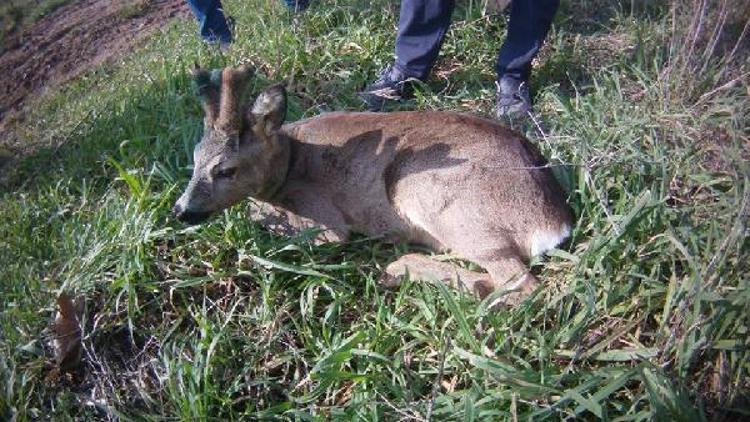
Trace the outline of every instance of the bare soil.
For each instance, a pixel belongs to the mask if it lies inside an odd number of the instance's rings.
[[[9,42],[10,46],[0,54],[0,168],[16,154],[25,152],[22,145],[13,145],[13,123],[23,119],[24,110],[30,99],[41,94],[46,90],[64,83],[93,67],[123,55],[171,19],[186,16],[189,11],[184,0],[76,0],[57,9],[28,28]]]

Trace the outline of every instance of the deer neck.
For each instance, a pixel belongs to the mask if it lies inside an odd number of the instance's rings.
[[[269,161],[269,167],[266,173],[267,177],[263,187],[254,197],[261,200],[272,203],[273,200],[282,189],[287,180],[293,157],[290,138],[283,134],[279,134],[276,141],[280,147],[274,154]]]

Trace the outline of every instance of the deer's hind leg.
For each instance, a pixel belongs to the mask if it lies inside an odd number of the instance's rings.
[[[498,304],[511,305],[517,304],[530,295],[538,285],[536,278],[530,273],[520,258],[511,256],[499,257],[489,262],[482,258],[482,262],[475,261],[487,269],[488,273],[467,270],[451,263],[437,261],[425,255],[419,254],[408,254],[401,257],[387,266],[384,274],[381,278],[381,283],[389,287],[398,285],[403,278],[408,275],[411,279],[444,283],[454,288],[464,287],[482,299],[498,289],[511,291],[498,299]]]
[[[468,258],[477,263],[487,270],[492,279],[492,290],[505,290],[511,292],[499,298],[499,301],[505,304],[512,305],[519,303],[533,293],[540,284],[534,275],[530,273],[528,267],[524,262],[519,255],[506,250],[498,253],[490,253],[488,258],[482,257]]]
[[[447,262],[440,262],[422,254],[408,254],[402,256],[387,266],[380,280],[382,284],[388,287],[393,287],[399,285],[403,278],[407,276],[411,279],[433,282],[441,282],[455,288],[464,287],[481,298],[492,292],[492,284],[489,274],[468,270]]]

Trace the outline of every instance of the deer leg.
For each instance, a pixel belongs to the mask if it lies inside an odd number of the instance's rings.
[[[380,279],[381,284],[387,287],[396,287],[407,275],[413,280],[419,280],[431,282],[441,282],[455,288],[463,287],[482,298],[489,294],[492,290],[492,284],[489,274],[471,271],[447,262],[440,262],[421,254],[406,254],[388,265]]]
[[[251,218],[259,223],[272,232],[280,235],[291,236],[297,235],[306,230],[317,229],[321,230],[313,240],[314,244],[320,244],[336,242],[344,242],[348,240],[350,232],[342,214],[326,196],[312,188],[298,188],[287,193],[284,200],[277,206],[262,202],[257,202],[250,206]]]
[[[380,279],[381,284],[390,287],[397,286],[406,275],[415,280],[443,282],[453,287],[463,286],[482,299],[497,289],[513,291],[498,298],[495,304],[512,305],[519,303],[533,292],[539,284],[535,277],[530,273],[520,259],[508,258],[497,260],[487,264],[488,273],[484,273],[467,270],[451,263],[435,261],[427,256],[419,254],[409,254],[401,257],[388,265]]]
[[[529,296],[541,285],[534,275],[529,272],[528,267],[519,256],[508,254],[504,254],[493,258],[489,260],[480,259],[472,260],[486,269],[491,276],[492,280],[493,290],[499,289],[509,291],[509,293],[502,296],[498,299],[498,302],[506,305],[514,305],[519,303]]]

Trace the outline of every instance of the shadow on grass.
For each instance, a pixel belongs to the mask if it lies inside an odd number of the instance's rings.
[[[611,24],[617,17],[627,16],[631,19],[639,21],[654,21],[664,17],[669,10],[670,4],[665,0],[585,0],[581,1],[562,1],[556,17],[557,26],[569,33],[584,35],[592,35],[611,31]]]
[[[582,2],[562,2],[557,14],[555,23],[556,33],[552,35],[540,53],[540,65],[535,68],[531,85],[532,93],[542,89],[544,85],[557,84],[559,93],[566,97],[586,94],[586,88],[593,83],[593,72],[615,67],[626,66],[640,60],[639,56],[643,53],[638,47],[632,33],[627,33],[628,29],[616,28],[618,24],[626,21],[631,22],[649,23],[662,19],[669,10],[669,5],[666,1],[630,0],[586,0]]]
[[[61,145],[42,148],[10,165],[3,188],[7,192],[40,190],[46,185],[53,185],[62,180],[85,180],[103,186],[109,183],[118,173],[107,161],[114,159],[126,168],[134,166],[147,166],[159,162],[175,173],[188,163],[192,148],[191,141],[197,134],[200,111],[197,99],[184,95],[189,83],[187,74],[177,76],[167,84],[155,82],[131,97],[122,99],[115,104],[102,100],[106,104],[98,112],[100,116],[92,118],[86,117],[59,141]]]

